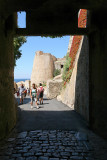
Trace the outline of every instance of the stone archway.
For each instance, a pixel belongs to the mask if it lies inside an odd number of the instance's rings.
[[[103,21],[103,18],[105,18],[107,11],[106,12],[107,6],[105,0],[101,3],[97,3],[97,0],[93,2],[90,0],[80,2],[78,1],[68,1],[70,0],[60,2],[49,0],[36,1],[32,0],[33,1],[26,0],[26,3],[18,0],[12,0],[7,2],[3,0],[1,1],[0,10],[1,15],[0,20],[0,78],[0,122],[0,138],[4,137],[14,126],[16,121],[16,111],[14,103],[13,90],[13,43],[12,45],[14,35],[44,35],[51,34],[55,35],[78,34],[87,34],[88,32],[89,38],[89,46],[90,50],[89,55],[89,59],[90,85],[89,83],[90,91],[89,105],[90,111],[90,117],[89,115],[90,126],[103,136],[106,137],[106,133],[107,129],[106,124],[107,117],[106,115],[107,109],[106,110],[107,101],[106,103],[107,95],[107,73],[106,75],[107,62],[106,64],[107,58],[106,54],[107,48],[107,42],[106,38],[107,36],[106,21]],[[78,12],[80,8],[90,9],[90,23],[89,28],[83,29],[85,28],[77,28],[77,22]],[[17,29],[16,24],[16,15],[13,13],[15,12],[23,10],[27,12],[27,29]],[[29,22],[31,22],[31,26]]]

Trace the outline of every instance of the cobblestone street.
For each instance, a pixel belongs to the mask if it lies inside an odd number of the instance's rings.
[[[69,160],[67,159],[76,160],[93,160],[93,155],[92,150],[89,146],[88,140],[86,134],[80,132],[70,131],[60,131],[52,130],[54,131],[49,131],[43,130],[45,131],[39,130],[35,130],[37,131],[24,132],[20,133],[16,138],[9,138],[8,141],[8,145],[6,145],[7,149],[4,147],[1,148],[2,153],[0,156],[0,160],[45,160]],[[5,150],[5,152],[2,151]]]

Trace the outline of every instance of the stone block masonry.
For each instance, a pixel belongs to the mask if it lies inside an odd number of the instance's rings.
[[[94,0],[94,4],[92,0],[81,1],[83,2],[77,1],[55,1],[43,0],[45,1],[31,0],[26,0],[26,2],[19,0],[13,0],[7,1],[1,0],[0,3],[0,138],[2,138],[14,127],[16,119],[16,114],[14,104],[13,87],[14,89],[13,66],[14,59],[13,50],[13,35],[34,35],[41,35],[39,36],[48,35],[70,35],[68,34],[77,35],[82,35],[86,34],[89,35],[89,120],[90,126],[98,133],[107,139],[107,23],[106,19],[107,11],[107,6],[105,1],[100,1]],[[88,28],[78,28],[77,23],[78,12],[78,8],[85,8],[89,10],[89,20],[90,24],[89,24]],[[14,22],[14,13],[18,11],[27,11],[27,25],[26,29],[17,29]]]
[[[75,110],[83,116],[88,122],[89,118],[89,85],[88,87],[89,82],[88,67],[89,67],[88,60],[89,62],[88,51],[88,38],[85,36],[83,36],[81,42],[76,56],[73,70],[72,75],[70,80],[71,81],[66,84],[66,88],[63,89],[61,93],[61,99],[60,99],[62,102],[70,107]]]
[[[89,146],[89,143],[86,134],[82,134],[78,132],[74,131],[68,131],[50,130],[51,131],[45,130],[34,130],[36,131],[24,132],[20,133],[16,138],[9,138],[8,141],[8,145],[4,147],[4,146],[0,148],[0,159],[5,160],[13,159],[16,160],[69,160],[94,160],[91,146]]]
[[[62,87],[62,85],[63,81],[61,80],[57,81],[59,80],[54,81],[56,80],[49,80],[47,83],[47,97],[51,99],[56,97],[60,94]]]
[[[55,57],[48,53],[44,53],[41,51],[37,51],[35,56],[33,66],[31,78],[31,84],[36,83],[34,84],[39,84],[40,82],[44,83],[42,82],[48,82],[46,81],[53,78],[54,66],[54,61],[57,60]]]
[[[15,125],[16,123],[16,110],[14,96],[14,73],[13,75],[14,69],[14,60],[13,43],[13,39],[14,29],[15,25],[13,19],[15,19],[15,14],[10,15],[7,19],[3,18],[6,16],[0,14],[1,18],[0,16],[0,139],[4,138],[11,130]],[[7,23],[7,27],[6,25]]]

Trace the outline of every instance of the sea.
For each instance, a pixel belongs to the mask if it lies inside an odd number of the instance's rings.
[[[14,80],[16,83],[22,81],[26,82],[24,81],[29,80],[31,80],[29,78],[27,79],[14,79]]]

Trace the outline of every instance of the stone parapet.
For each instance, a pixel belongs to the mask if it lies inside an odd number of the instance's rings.
[[[56,81],[54,80],[49,80],[47,83],[47,98],[51,99],[56,97],[60,94],[62,87],[62,85],[63,81],[61,80]]]

